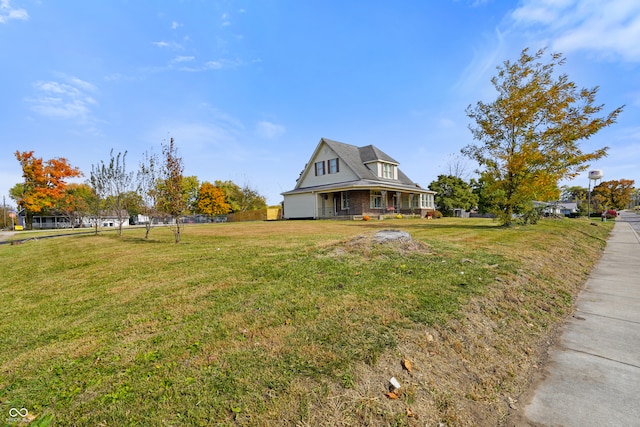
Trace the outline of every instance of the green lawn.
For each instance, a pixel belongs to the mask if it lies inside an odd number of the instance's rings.
[[[587,220],[545,220],[536,226],[505,228],[487,219],[407,219],[383,221],[300,221],[232,223],[186,227],[181,244],[173,244],[171,231],[156,227],[145,242],[143,229],[127,230],[121,239],[113,233],[41,239],[0,247],[0,422],[11,408],[27,408],[31,417],[52,417],[54,426],[186,425],[320,425],[359,424],[384,425],[421,425],[429,419],[453,424],[466,422],[463,415],[456,415],[458,389],[442,389],[419,376],[426,373],[425,361],[406,382],[416,381],[397,402],[387,401],[381,368],[398,355],[418,361],[432,353],[431,369],[438,370],[438,355],[456,354],[483,370],[482,363],[491,364],[519,350],[508,346],[535,345],[570,309],[573,296],[602,249],[613,222],[591,226]],[[471,404],[496,404],[502,392],[526,381],[526,372],[502,373],[458,393]],[[495,357],[475,357],[463,328],[474,322],[466,313],[470,306],[495,327],[485,338]],[[387,228],[407,230],[419,244],[409,247],[371,245],[353,238]],[[429,332],[436,337],[433,350],[406,352],[408,337]],[[365,387],[380,377],[379,389]]]

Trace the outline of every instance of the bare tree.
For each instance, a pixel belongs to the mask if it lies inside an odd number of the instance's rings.
[[[459,178],[464,181],[466,181],[469,179],[468,164],[467,159],[460,155],[454,154],[450,154],[448,158],[447,165],[447,175],[450,176]]]
[[[131,190],[133,179],[133,172],[126,172],[126,159],[127,151],[123,154],[119,152],[115,157],[113,154],[113,150],[110,151],[110,161],[107,166],[102,160],[97,167],[92,164],[91,180],[92,186],[97,194],[102,196],[98,198],[105,201],[105,207],[114,213],[113,214],[117,217],[119,234],[122,237],[122,228],[124,220],[128,215],[126,203],[126,193]]]
[[[137,174],[137,190],[141,197],[143,202],[143,213],[146,217],[145,228],[145,239],[147,239],[154,220],[157,216],[158,210],[158,198],[159,196],[158,181],[160,177],[160,165],[158,156],[153,153],[145,152]]]

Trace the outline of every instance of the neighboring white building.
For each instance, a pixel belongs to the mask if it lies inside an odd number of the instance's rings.
[[[434,211],[434,192],[422,188],[406,176],[399,168],[399,163],[373,145],[360,147],[322,138],[299,177],[295,189],[283,193],[283,219],[312,219],[362,216],[366,215],[375,216],[394,213],[415,214],[426,216]]]

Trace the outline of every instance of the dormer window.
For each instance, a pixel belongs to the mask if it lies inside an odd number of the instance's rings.
[[[397,165],[390,163],[382,162],[378,162],[376,166],[377,166],[377,175],[381,178],[398,180],[397,169]]]
[[[382,166],[382,177],[385,178],[389,179],[393,179],[394,176],[393,171],[393,165],[387,163],[383,163]]]

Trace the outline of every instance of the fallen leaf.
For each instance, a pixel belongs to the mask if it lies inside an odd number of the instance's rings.
[[[404,369],[406,369],[410,374],[412,370],[412,365],[411,361],[407,359],[403,359],[402,361],[402,365]]]
[[[389,399],[398,399],[399,396],[394,392],[387,392],[386,395]]]
[[[428,333],[427,336],[427,340],[430,344],[431,343],[434,341],[434,338],[432,334]]]
[[[411,408],[407,407],[406,409],[406,413],[407,417],[413,417],[414,415],[413,410],[412,412]]]

